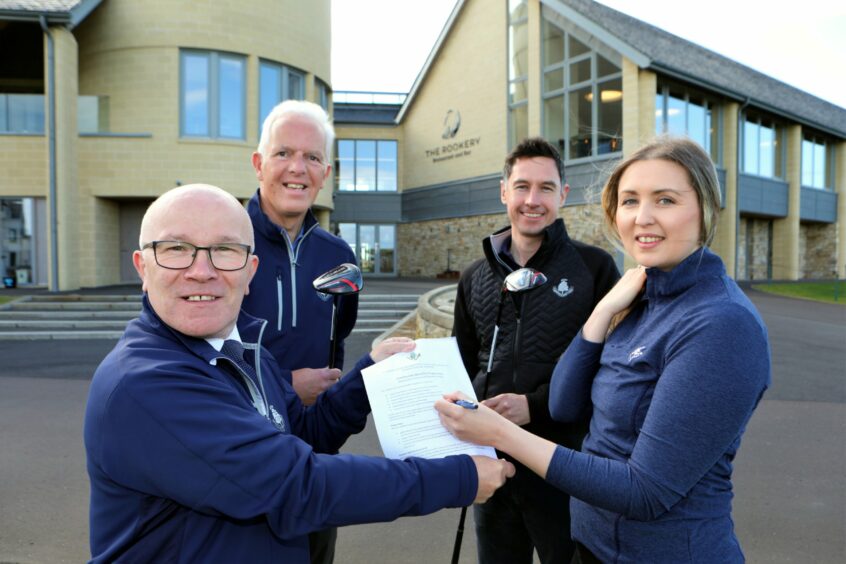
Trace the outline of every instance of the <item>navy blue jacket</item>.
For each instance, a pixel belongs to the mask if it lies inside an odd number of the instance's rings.
[[[282,370],[282,374],[290,383],[292,369],[325,367],[328,363],[332,307],[332,299],[317,293],[312,286],[313,280],[325,272],[343,263],[356,263],[355,257],[348,243],[320,228],[312,212],[308,212],[304,221],[304,235],[295,251],[284,229],[272,222],[261,209],[260,196],[258,190],[247,205],[255,233],[255,253],[260,259],[259,268],[250,285],[250,292],[243,301],[242,309],[256,317],[269,320],[263,344],[272,352]],[[353,329],[357,317],[358,295],[341,296],[338,314],[336,367],[343,367],[344,351],[343,342]]]
[[[145,300],[141,317],[131,322],[121,340],[102,362],[91,383],[85,417],[84,435],[91,488],[90,535],[92,562],[309,562],[307,533],[333,526],[391,520],[403,515],[427,514],[442,508],[471,504],[478,484],[473,461],[465,455],[433,460],[409,459],[404,461],[362,456],[314,454],[337,449],[349,435],[363,429],[370,409],[359,370],[373,363],[367,355],[339,383],[320,396],[314,406],[303,407],[292,387],[278,375],[278,367],[269,352],[258,345],[265,323],[242,312],[237,325],[250,363],[256,366],[257,380],[246,376],[204,340],[187,337],[164,325]],[[262,400],[254,407],[245,383],[258,389]],[[255,363],[255,350],[260,351],[260,362]]]
[[[727,276],[720,258],[706,249],[694,253],[669,272],[648,268],[644,296],[603,344],[588,342],[579,334],[554,369],[550,394],[551,416],[566,422],[592,410],[590,429],[580,452],[558,446],[547,473],[547,480],[571,495],[572,536],[604,562],[743,563],[744,559],[731,521],[732,463],[747,423],[770,382],[770,354],[766,329],[755,308],[733,280]]]

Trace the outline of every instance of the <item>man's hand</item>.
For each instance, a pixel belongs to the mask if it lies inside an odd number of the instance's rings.
[[[386,359],[394,354],[402,352],[409,352],[413,350],[415,346],[414,340],[403,337],[392,337],[384,340],[374,347],[370,354],[371,359],[376,363]]]
[[[336,383],[342,375],[340,369],[320,368],[303,368],[292,371],[292,380],[293,386],[302,403],[308,406],[314,404],[318,395]]]
[[[530,423],[530,414],[527,397],[521,394],[505,393],[483,401],[482,403],[495,411],[507,419],[518,425],[522,426]]]
[[[497,489],[503,485],[506,479],[515,475],[515,468],[513,464],[505,460],[497,460],[486,456],[476,455],[471,457],[475,463],[478,476],[478,488],[476,497],[473,503],[483,503],[489,499]]]

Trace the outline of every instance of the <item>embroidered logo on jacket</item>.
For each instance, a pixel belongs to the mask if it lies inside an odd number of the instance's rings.
[[[330,300],[331,298],[332,300],[332,295],[327,293],[317,292],[315,292],[318,297],[323,301],[325,302]]]
[[[644,346],[640,346],[635,349],[629,353],[628,360],[630,362],[635,359],[639,358],[644,355],[645,348]]]
[[[574,288],[570,286],[568,281],[566,278],[562,278],[560,282],[553,289],[553,291],[558,297],[563,298],[568,296],[574,292]]]
[[[285,421],[272,404],[270,407],[271,420],[274,424],[282,433],[286,433],[286,428]]]

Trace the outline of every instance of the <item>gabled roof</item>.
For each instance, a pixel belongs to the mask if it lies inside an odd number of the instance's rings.
[[[37,21],[43,15],[49,24],[64,24],[72,29],[82,22],[103,0],[0,0],[0,20]]]
[[[596,31],[598,37],[630,58],[640,66],[694,84],[756,107],[794,120],[840,137],[846,137],[846,109],[842,108],[647,23],[590,0],[541,0],[544,4],[565,17],[580,16],[581,22],[574,22],[590,31]],[[622,50],[612,43],[613,39],[624,44]],[[636,54],[644,56],[646,61],[638,60]],[[626,46],[632,53],[631,55],[625,51]]]
[[[643,68],[655,70],[659,75],[672,77],[738,101],[840,137],[846,137],[846,109],[835,105],[661,29],[590,0],[540,0],[542,4],[584,29]],[[398,123],[413,103],[419,89],[463,7],[465,0],[458,0],[455,7],[414,84],[397,117]]]

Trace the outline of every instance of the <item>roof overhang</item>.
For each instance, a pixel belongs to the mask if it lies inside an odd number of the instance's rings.
[[[43,16],[48,25],[63,25],[72,30],[83,21],[104,0],[81,0],[68,9],[57,9],[46,6],[41,10],[36,6],[26,8],[0,7],[0,21],[16,21],[39,22]]]

